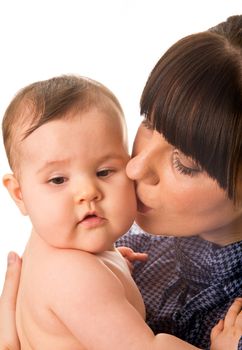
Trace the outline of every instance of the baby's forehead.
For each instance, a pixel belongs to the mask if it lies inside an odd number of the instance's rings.
[[[24,158],[28,163],[31,157],[45,159],[48,154],[53,159],[66,157],[67,159],[80,158],[88,158],[86,157],[96,158],[100,155],[103,159],[104,154],[109,154],[114,152],[124,152],[127,148],[125,129],[121,118],[111,115],[94,111],[90,111],[85,114],[81,113],[60,119],[53,120],[38,127],[22,141],[21,147],[21,152]],[[92,126],[96,123],[96,127]]]
[[[24,137],[24,135],[28,129],[33,123],[35,119],[35,113],[33,108],[29,104],[25,104],[25,105],[20,106],[18,111],[13,121],[12,128],[12,138],[13,136],[12,142],[20,142]]]
[[[48,107],[47,105],[44,106],[36,105],[33,100],[25,98],[21,102],[18,107],[18,110],[14,119],[12,129],[12,147],[17,146],[35,130],[44,125],[50,122],[60,120],[65,120],[69,121],[75,118],[85,118],[85,114],[92,112],[100,114],[104,119],[112,117],[112,123],[120,126],[122,131],[126,139],[127,129],[126,122],[122,111],[111,99],[104,95],[103,98],[94,100],[89,104],[85,105],[76,103],[65,110],[59,110],[58,114],[53,113],[49,114]],[[96,127],[94,123],[93,128]]]
[[[95,131],[95,133],[98,137],[100,130],[100,135],[102,135],[104,129],[107,132],[106,137],[107,140],[111,139],[112,132],[118,135],[122,134],[122,135],[126,134],[127,128],[123,113],[119,109],[113,108],[105,108],[97,106],[92,106],[83,110],[78,108],[59,114],[48,119],[42,119],[42,116],[33,116],[33,110],[28,109],[22,113],[22,121],[19,121],[17,126],[15,129],[15,141],[22,142],[29,137],[32,133],[34,138],[35,132],[44,127],[46,131],[56,124],[61,125],[65,128],[65,134],[68,139],[70,130],[70,126],[72,123],[80,123],[82,127],[78,132],[82,132],[82,129]],[[75,129],[79,129],[77,124]]]

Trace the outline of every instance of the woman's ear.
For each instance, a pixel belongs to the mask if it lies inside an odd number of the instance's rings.
[[[10,195],[20,210],[23,215],[28,215],[23,199],[21,189],[20,184],[16,177],[15,178],[14,174],[5,174],[3,178],[3,183],[4,185],[7,189]]]

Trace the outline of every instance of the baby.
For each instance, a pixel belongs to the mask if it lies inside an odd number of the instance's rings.
[[[13,174],[4,175],[4,184],[23,215],[29,215],[33,228],[23,256],[23,264],[16,311],[17,327],[22,349],[59,350],[102,350],[169,349],[192,350],[197,348],[171,335],[165,334],[154,335],[145,322],[145,307],[140,293],[131,276],[130,271],[124,259],[114,246],[115,241],[130,228],[133,222],[136,210],[136,198],[133,184],[126,175],[126,165],[129,159],[126,126],[121,106],[115,96],[102,84],[86,78],[75,76],[63,76],[31,84],[20,91],[12,101],[6,111],[3,121],[3,134],[6,151]],[[241,331],[241,300],[237,300],[232,306],[224,320],[224,327],[219,324],[212,332],[212,350],[228,349],[225,342],[229,339],[231,350],[236,349]]]

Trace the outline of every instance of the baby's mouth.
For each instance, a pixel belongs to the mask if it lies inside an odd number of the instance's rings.
[[[98,213],[87,213],[79,222],[78,224],[87,228],[93,228],[99,226],[104,223],[105,219],[97,214]]]
[[[87,215],[83,218],[81,222],[85,220],[87,220],[98,217],[96,214],[89,214]]]

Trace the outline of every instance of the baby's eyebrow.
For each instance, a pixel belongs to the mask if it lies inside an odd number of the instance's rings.
[[[70,164],[70,160],[68,159],[59,159],[57,160],[47,160],[41,165],[37,171],[38,174],[43,172],[44,171],[48,170],[48,169],[53,167],[57,165],[66,165]]]
[[[41,166],[38,169],[36,173],[39,174],[41,173],[57,166],[69,166],[71,162],[71,159],[67,158],[62,158],[64,159],[46,160],[45,160]],[[122,160],[125,158],[124,157],[121,153],[111,152],[104,155],[100,157],[97,156],[96,159],[94,154],[93,161],[95,162],[102,163],[106,161],[115,160]]]
[[[115,159],[119,160],[124,158],[124,156],[120,153],[109,153],[105,155],[104,155],[98,159],[100,160],[98,161],[103,162],[109,160]]]

